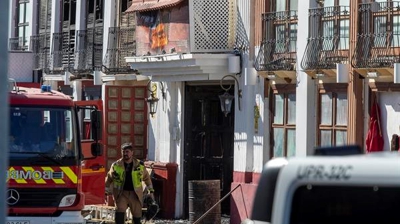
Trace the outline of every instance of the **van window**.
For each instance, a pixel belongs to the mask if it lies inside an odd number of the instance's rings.
[[[290,223],[295,224],[348,223],[400,223],[400,187],[379,187],[335,186],[313,186],[309,185],[299,187],[294,194],[291,208]]]

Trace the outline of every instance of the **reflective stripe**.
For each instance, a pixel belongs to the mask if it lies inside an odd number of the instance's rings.
[[[8,168],[6,178],[6,183],[29,184],[41,184],[39,185],[48,184],[77,184],[79,180],[77,176],[74,171],[77,167],[49,167],[27,166],[12,166]]]
[[[39,184],[46,184],[46,181],[43,180],[43,178],[39,178],[39,176],[34,176],[37,175],[37,172],[33,172],[36,171],[31,167],[21,167],[26,171],[31,171],[34,178],[33,178],[36,183]]]
[[[117,173],[118,177],[119,178],[114,179],[114,186],[117,188],[121,188],[122,184],[123,185],[125,177],[124,172],[125,174],[124,168],[123,168],[120,166],[116,164],[115,164],[113,168],[116,173]]]
[[[78,179],[76,175],[71,169],[70,167],[60,167],[63,172],[64,170],[64,172],[75,185],[78,181]]]
[[[142,182],[144,169],[144,165],[143,165],[139,163],[139,165],[134,171],[133,169],[131,173],[132,179],[133,184],[132,182],[134,188],[141,188],[142,186]],[[114,171],[117,173],[118,177],[118,180],[116,177],[114,180],[114,187],[120,189],[121,189],[125,181],[125,167],[123,166],[117,165],[119,164],[114,163],[113,166]]]
[[[61,179],[53,179],[55,178],[51,179],[57,184],[64,184],[65,182]],[[54,172],[55,171],[51,168],[49,167],[42,167],[43,170]]]
[[[139,170],[134,170],[132,173],[132,177],[134,188],[137,188],[142,186],[142,179],[144,166],[143,165],[139,165]]]
[[[14,179],[17,183],[21,184],[25,184],[28,182],[26,180],[21,178],[16,178],[18,179]],[[12,166],[9,170],[9,173],[11,171],[15,171],[15,170]],[[7,178],[10,179],[10,178],[11,177]],[[12,177],[11,179],[13,179]]]

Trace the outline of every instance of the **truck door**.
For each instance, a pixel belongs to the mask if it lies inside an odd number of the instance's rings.
[[[105,172],[105,152],[104,154],[95,158],[82,161],[82,188],[85,195],[85,204],[104,204],[105,200],[105,182],[104,182],[106,173]],[[81,145],[83,154],[85,158],[91,157],[91,145],[94,141],[91,136],[90,129],[90,109],[84,109],[86,110],[81,110],[80,115]],[[87,107],[96,108],[99,110],[103,110],[103,105],[102,100],[91,100],[89,101],[77,101],[74,103],[78,106],[83,106]],[[100,142],[101,144],[104,139],[104,129],[103,127],[102,139]]]

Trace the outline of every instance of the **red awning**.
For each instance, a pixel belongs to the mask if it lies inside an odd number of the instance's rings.
[[[133,12],[137,12],[152,11],[175,6],[182,2],[184,0],[133,0],[132,4],[125,12],[129,13]]]

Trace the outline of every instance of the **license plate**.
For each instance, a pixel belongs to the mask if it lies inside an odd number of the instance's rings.
[[[6,224],[30,224],[30,221],[25,221],[21,220],[23,221],[7,221]]]

